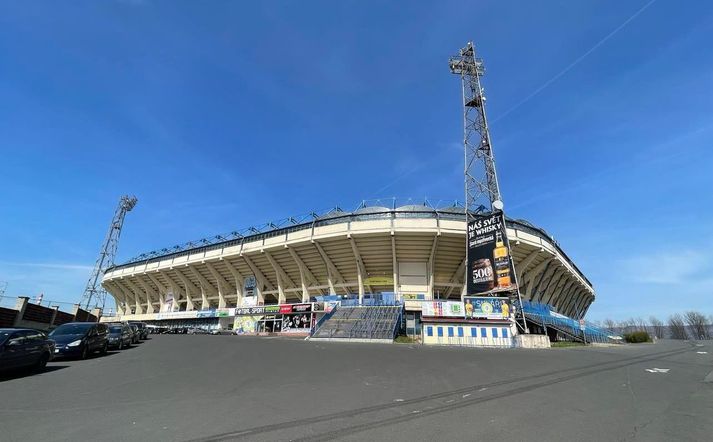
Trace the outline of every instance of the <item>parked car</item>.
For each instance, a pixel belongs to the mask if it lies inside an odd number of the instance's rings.
[[[132,332],[132,344],[138,344],[140,340],[140,332],[137,325],[129,323],[128,325],[130,328]]]
[[[15,369],[23,367],[30,367],[36,371],[40,371],[44,369],[48,361],[53,360],[55,349],[55,343],[51,340],[42,332],[30,329],[8,329],[0,328],[0,371]]]
[[[129,325],[120,323],[107,324],[109,328],[108,343],[109,348],[117,348],[121,350],[126,347],[131,347],[132,341],[133,333]]]
[[[147,327],[146,323],[142,322],[138,322],[130,321],[129,324],[137,326],[139,331],[139,336],[141,340],[145,340],[148,339],[149,330]]]
[[[107,324],[87,322],[70,322],[62,325],[53,330],[49,336],[56,343],[55,348],[55,355],[73,357],[87,358],[90,354],[97,351],[102,354],[106,354],[108,347],[108,328]]]
[[[198,327],[194,328],[189,329],[187,333],[190,334],[208,334],[208,332],[206,329]]]

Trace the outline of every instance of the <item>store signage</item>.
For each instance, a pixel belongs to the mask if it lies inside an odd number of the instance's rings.
[[[276,314],[280,313],[280,305],[267,305],[269,306],[264,306],[246,307],[236,308],[235,316],[239,316],[263,315],[266,314]]]
[[[478,295],[489,294],[494,296],[499,292],[516,290],[515,277],[510,251],[508,247],[505,219],[503,211],[496,211],[489,215],[477,217],[468,223],[467,230],[467,251],[468,255],[467,282],[467,295]]]

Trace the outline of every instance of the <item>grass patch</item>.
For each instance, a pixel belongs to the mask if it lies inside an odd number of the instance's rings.
[[[586,345],[580,342],[559,341],[551,343],[551,347],[554,348],[563,348],[576,347],[582,346]]]
[[[407,344],[417,343],[416,339],[403,335],[399,335],[401,336],[397,336],[395,340],[396,343],[409,343]]]

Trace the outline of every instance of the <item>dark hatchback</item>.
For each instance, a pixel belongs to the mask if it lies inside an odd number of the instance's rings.
[[[108,347],[108,328],[106,324],[86,322],[73,322],[64,324],[58,327],[49,334],[50,338],[55,341],[55,356],[79,357],[83,359],[87,358],[90,354],[97,351],[102,354],[106,354]]]
[[[119,350],[130,347],[132,343],[132,339],[133,333],[130,327],[126,324],[117,323],[108,324],[109,329],[108,340],[108,344],[110,348],[118,348]]]
[[[37,371],[41,371],[54,356],[55,344],[42,332],[30,329],[6,329],[0,328],[0,371],[10,370],[25,367],[30,367]]]

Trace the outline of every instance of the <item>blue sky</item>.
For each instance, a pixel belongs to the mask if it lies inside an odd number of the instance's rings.
[[[4,2],[0,8],[0,281],[8,281],[8,296],[45,294],[45,299],[75,303],[79,298],[120,194],[136,194],[140,202],[127,219],[119,251],[120,262],[139,253],[296,214],[333,207],[354,208],[362,199],[399,197],[462,200],[461,110],[458,79],[449,73],[446,59],[471,39],[486,62],[488,109],[501,186],[508,214],[541,225],[556,238],[594,284],[599,297],[588,314],[591,319],[662,316],[692,307],[713,314],[713,53],[713,4],[706,2],[631,1],[467,2],[207,2],[129,0],[94,2]]]

